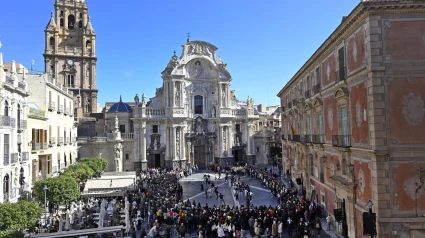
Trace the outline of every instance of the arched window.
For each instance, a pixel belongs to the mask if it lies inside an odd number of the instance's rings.
[[[92,44],[90,40],[87,40],[86,43],[86,47],[87,49],[91,49],[92,48]]]
[[[67,83],[68,87],[74,87],[74,75],[68,75],[68,82]]]
[[[50,47],[54,47],[55,43],[55,41],[54,37],[50,37],[49,42]]]
[[[3,194],[5,195],[9,193],[9,176],[7,173],[4,177],[3,182]]]
[[[68,16],[68,29],[70,30],[74,30],[75,24],[75,16],[71,14]]]
[[[195,105],[195,114],[203,114],[203,97],[199,95],[198,95],[194,97]]]
[[[64,27],[64,19],[62,18],[60,18],[60,27]]]
[[[83,27],[82,20],[80,20],[78,24],[79,29],[82,29]]]
[[[9,116],[9,105],[8,101],[5,100],[4,109],[4,116]]]

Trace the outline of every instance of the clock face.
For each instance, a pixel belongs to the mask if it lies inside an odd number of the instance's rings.
[[[73,63],[73,60],[69,60],[67,61],[69,65],[73,65],[74,61]]]

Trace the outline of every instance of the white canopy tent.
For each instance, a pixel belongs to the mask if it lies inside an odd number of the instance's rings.
[[[134,191],[136,182],[136,176],[135,172],[105,172],[101,178],[93,179],[89,179],[86,183],[83,191],[81,194],[82,197],[110,197],[123,196],[126,191]]]

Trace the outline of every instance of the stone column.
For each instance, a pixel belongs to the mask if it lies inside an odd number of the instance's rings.
[[[180,156],[180,161],[181,159],[180,166],[182,168],[184,168],[186,164],[186,150],[185,136],[186,129],[185,127],[181,127],[180,134],[180,149],[181,147]]]
[[[142,122],[140,125],[140,146],[141,160],[141,164],[142,170],[147,170],[147,164],[148,162],[146,156],[146,134],[145,136],[146,130],[146,122]]]
[[[247,133],[246,134],[247,151],[248,155],[251,155],[252,154],[251,147],[251,137],[250,132],[251,130],[251,126],[248,121],[246,128]]]

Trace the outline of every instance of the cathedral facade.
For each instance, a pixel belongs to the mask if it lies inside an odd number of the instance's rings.
[[[242,102],[236,99],[235,91],[230,88],[232,78],[227,69],[227,65],[221,59],[216,57],[217,48],[212,44],[201,41],[192,41],[188,40],[183,46],[181,57],[177,56],[175,52],[162,74],[162,86],[156,89],[155,97],[147,99],[144,94],[140,97],[136,95],[133,102],[125,103],[121,101],[112,105],[107,102],[105,111],[97,116],[96,129],[97,135],[93,137],[79,137],[80,157],[100,156],[109,160],[111,166],[109,170],[119,171],[126,170],[134,170],[138,171],[154,167],[162,167],[177,168],[189,165],[197,165],[201,170],[213,164],[230,165],[237,163],[251,163],[264,164],[268,161],[255,161],[256,147],[253,139],[254,129],[259,117],[254,112],[253,98]]]

